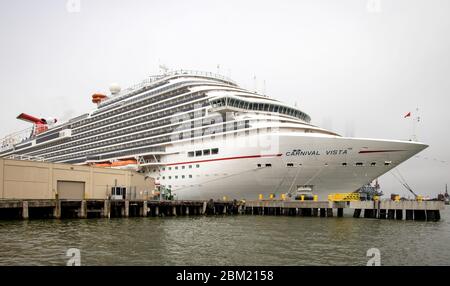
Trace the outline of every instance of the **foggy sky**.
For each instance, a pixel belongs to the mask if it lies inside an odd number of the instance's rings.
[[[417,138],[431,147],[398,167],[410,186],[418,193],[435,195],[443,190],[450,174],[449,125],[448,109],[450,101],[450,1],[385,0],[237,1],[143,1],[81,0],[80,7],[67,5],[68,0],[12,1],[0,0],[0,42],[1,116],[0,137],[30,126],[14,118],[23,111],[40,117],[54,117],[65,120],[93,109],[90,97],[93,92],[106,92],[110,83],[117,82],[124,88],[160,71],[158,65],[163,64],[172,69],[191,69],[218,72],[232,78],[244,87],[262,92],[264,80],[266,95],[294,105],[310,115],[314,124],[331,129],[341,134],[367,138],[410,139],[412,135],[412,121],[418,106],[421,120],[417,128]],[[379,180],[385,193],[408,194],[390,173]],[[404,119],[402,115],[413,111],[413,117]]]

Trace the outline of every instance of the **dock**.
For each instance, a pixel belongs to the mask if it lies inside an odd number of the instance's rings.
[[[199,200],[195,201],[173,200],[148,200],[138,199],[134,200],[122,199],[115,200],[107,199],[64,200],[54,199],[2,199],[0,203],[0,219],[25,219],[104,218],[150,217],[212,215],[241,215],[317,217],[344,217],[344,208],[353,211],[353,218],[381,219],[423,221],[437,221],[441,220],[440,211],[446,207],[444,201],[411,201],[407,200],[397,201],[388,200],[339,202],[327,201],[254,200],[248,201]]]

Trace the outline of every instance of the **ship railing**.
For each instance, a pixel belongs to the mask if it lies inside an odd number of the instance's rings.
[[[237,85],[237,83],[229,78],[222,75],[210,72],[199,71],[193,70],[174,70],[176,71],[171,71],[166,73],[165,75],[170,75],[168,76],[177,75],[190,75],[203,76],[207,77],[214,78],[221,80]]]
[[[13,154],[11,155],[6,157],[6,159],[21,160],[31,161],[44,162],[45,160],[45,158],[44,157],[36,156],[25,155],[17,154]]]
[[[192,70],[177,70],[173,71],[169,71],[162,75],[151,76],[139,83],[125,89],[121,91],[114,97],[99,104],[99,108],[110,104],[112,100],[116,101],[132,92],[139,90],[148,86],[156,81],[169,76],[184,75],[189,76],[189,75],[206,77],[218,79],[232,84],[237,86],[237,83],[232,80],[231,79],[216,73],[207,72]]]
[[[0,152],[2,152],[11,149],[17,144],[25,142],[32,138],[33,127],[28,128],[11,134],[6,136],[0,140]]]

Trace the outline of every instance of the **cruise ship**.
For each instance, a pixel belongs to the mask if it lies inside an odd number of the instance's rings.
[[[39,118],[22,113],[17,118],[32,123],[32,128],[4,137],[0,143],[0,157],[21,158],[81,165],[92,165],[114,168],[131,168],[147,174],[155,179],[156,184],[170,190],[176,199],[256,199],[261,194],[267,197],[270,193],[279,196],[307,190],[325,200],[329,193],[342,192],[352,192],[382,175],[426,148],[425,144],[409,141],[355,138],[345,137],[312,124],[310,116],[305,112],[266,95],[244,89],[230,79],[217,74],[196,71],[181,70],[167,72],[151,77],[136,85],[123,90],[116,84],[112,85],[108,94],[93,94],[91,100],[97,106],[92,111],[64,122],[59,122],[55,119]]]

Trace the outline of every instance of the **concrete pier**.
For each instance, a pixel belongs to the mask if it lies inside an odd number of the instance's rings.
[[[61,200],[57,199],[49,200],[32,200],[0,200],[0,219],[13,218],[17,219],[48,218],[101,218],[139,216],[143,217],[150,216],[224,215],[253,215],[276,216],[333,217],[336,209],[337,219],[345,216],[344,210],[352,210],[354,219],[362,217],[369,219],[381,219],[423,221],[440,221],[440,212],[445,206],[443,201],[393,201],[389,200],[379,201],[342,202],[314,201],[257,200],[253,201],[191,201],[119,200]]]

